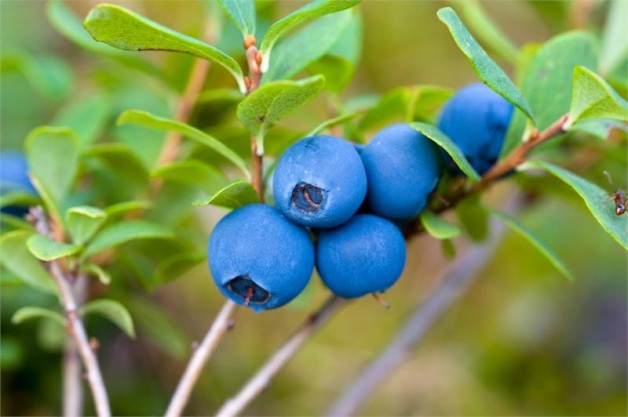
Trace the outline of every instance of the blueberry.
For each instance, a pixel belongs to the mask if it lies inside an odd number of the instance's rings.
[[[278,163],[274,174],[273,185],[274,198],[278,207],[288,218],[302,225],[319,228],[327,228],[337,226],[348,220],[358,209],[365,198],[367,185],[364,168],[357,152],[349,142],[333,136],[320,135],[306,138],[290,146],[284,153]]]
[[[261,204],[253,204],[236,209],[223,218],[214,228],[209,241],[209,265],[215,282],[222,294],[241,305],[247,305],[257,312],[282,306],[296,297],[306,286],[312,274],[314,263],[314,246],[309,234],[305,229],[289,221],[275,208]]]
[[[437,184],[441,173],[440,156],[433,142],[406,124],[396,124],[382,130],[365,146],[360,148],[360,154],[367,174],[368,188],[367,200],[373,213],[392,219],[402,219],[416,216],[424,207],[428,197]]]
[[[26,159],[22,153],[17,151],[4,151],[0,153],[0,195],[16,192],[33,195],[37,194],[36,190],[28,177],[28,165]],[[18,206],[6,206],[1,209],[2,213],[9,214],[20,217],[27,213],[27,208]]]
[[[466,86],[457,92],[443,107],[438,124],[439,129],[455,142],[470,163],[479,174],[484,174],[494,165],[501,151],[514,108],[512,104],[482,83],[475,83]],[[451,166],[455,167],[451,161]]]
[[[317,244],[317,269],[323,281],[332,292],[339,296],[346,298],[354,298],[363,296],[370,293],[383,292],[392,286],[399,278],[404,268],[406,257],[405,241],[399,229],[391,222],[383,218],[369,214],[358,214],[340,227],[321,231]]]

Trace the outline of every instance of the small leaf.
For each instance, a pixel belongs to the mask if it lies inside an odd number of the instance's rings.
[[[621,63],[628,53],[628,38],[625,32],[625,20],[628,15],[628,2],[621,0],[611,0],[609,4],[602,40],[600,59],[600,71],[604,74],[608,74],[616,68],[621,68]],[[623,73],[625,77],[625,65]]]
[[[258,142],[258,152],[263,155],[263,139],[267,130],[286,114],[301,106],[316,96],[324,86],[324,78],[320,75],[297,81],[277,81],[262,86],[251,93],[238,105],[237,112],[238,118],[251,134]]]
[[[47,195],[57,204],[61,202],[69,191],[77,172],[78,166],[78,154],[77,139],[75,133],[70,129],[42,126],[31,131],[25,141],[25,147],[31,173]]]
[[[25,207],[33,206],[39,203],[40,199],[36,196],[27,192],[18,190],[14,191],[4,192],[0,193],[0,207],[14,206]]]
[[[31,55],[23,51],[3,51],[3,55],[0,61],[0,72],[3,73],[11,70],[20,72],[38,92],[53,99],[60,99],[68,95],[72,87],[73,81],[72,72],[64,61],[56,57],[41,54]]]
[[[117,122],[119,125],[132,124],[154,129],[165,131],[172,131],[180,133],[210,148],[223,156],[232,162],[245,173],[246,177],[250,179],[250,174],[243,159],[236,153],[217,139],[206,133],[189,125],[153,115],[147,112],[136,110],[128,110],[120,115]]]
[[[250,183],[240,180],[232,183],[222,189],[207,199],[192,203],[196,206],[214,205],[234,209],[250,204],[259,202],[259,199],[255,190]]]
[[[66,222],[70,233],[73,238],[73,242],[80,245],[85,244],[94,234],[107,219],[107,213],[100,209],[89,206],[77,206],[69,209],[66,213]]]
[[[277,45],[273,51],[273,58],[262,80],[263,85],[275,80],[290,79],[331,50],[351,21],[352,11],[347,10],[342,12],[327,16],[319,19]]]
[[[20,324],[25,321],[39,318],[43,318],[51,320],[65,327],[67,321],[65,317],[59,313],[55,311],[49,309],[38,307],[23,307],[16,311],[13,315],[11,320],[13,324]]]
[[[237,27],[241,32],[243,36],[250,35],[255,35],[256,24],[255,1],[253,0],[217,0],[220,5],[229,16]]]
[[[620,121],[607,119],[585,119],[577,122],[569,127],[569,132],[584,132],[600,139],[604,140],[608,140],[613,130],[617,130],[622,131],[626,134],[628,134],[628,129],[624,123]]]
[[[97,277],[100,282],[105,285],[109,285],[111,282],[111,277],[109,273],[108,273],[99,266],[95,264],[88,263],[81,267],[81,271],[91,275]]]
[[[108,319],[119,327],[131,338],[135,338],[135,331],[132,318],[129,312],[120,302],[109,299],[96,299],[98,300],[91,301],[84,305],[79,309],[79,313],[84,316],[90,314],[95,314],[100,315]]]
[[[38,259],[44,261],[50,261],[75,254],[81,250],[83,246],[76,244],[67,244],[55,241],[47,237],[38,234],[34,234],[28,238],[26,245],[30,252]]]
[[[615,213],[615,205],[611,197],[610,193],[592,183],[564,169],[544,161],[534,160],[526,163],[519,167],[522,171],[534,167],[542,169],[552,174],[570,186],[583,200],[595,218],[609,235],[619,243],[623,248],[628,250],[628,217],[624,216],[617,216]]]
[[[262,64],[262,72],[268,71],[271,52],[275,43],[281,36],[290,31],[297,26],[322,16],[350,8],[358,4],[360,0],[315,0],[300,8],[271,25],[265,34],[262,41],[260,48],[263,57]]]
[[[462,231],[458,225],[451,223],[445,220],[428,210],[423,210],[420,215],[420,219],[427,232],[432,236],[438,239],[445,240],[458,236]]]
[[[351,113],[346,113],[325,121],[317,126],[303,137],[308,137],[312,136],[317,135],[323,131],[328,128],[342,123],[355,118],[358,114],[356,111]]]
[[[596,118],[616,119],[622,121],[628,120],[628,103],[622,97],[617,94],[607,82],[598,75],[584,67],[579,66],[574,69],[573,80],[574,84],[572,93],[571,106],[569,113],[570,123],[585,119]]]
[[[471,181],[479,181],[480,177],[479,175],[467,160],[455,143],[436,127],[425,123],[417,122],[409,124],[410,126],[430,139],[438,145],[448,153],[452,159],[465,175],[467,175]]]
[[[491,213],[500,219],[512,230],[516,232],[527,240],[541,252],[565,277],[571,281],[573,280],[573,275],[559,258],[554,251],[543,242],[529,229],[516,219],[500,211],[494,209],[490,209]]]
[[[106,208],[105,212],[109,218],[123,214],[133,211],[146,210],[152,207],[152,202],[148,201],[128,201],[125,202],[114,204]]]
[[[99,252],[130,241],[138,239],[165,239],[174,237],[173,233],[168,229],[158,224],[142,220],[137,220],[133,221],[125,221],[120,223],[116,223],[106,227],[97,234],[85,249],[83,256],[87,257]]]
[[[110,169],[121,176],[127,181],[133,181],[142,184],[148,183],[149,175],[147,170],[142,162],[138,158],[134,152],[126,145],[119,143],[105,143],[92,146],[85,153],[85,155],[97,158],[104,162]]]
[[[79,148],[85,148],[93,143],[103,131],[107,123],[111,113],[111,107],[107,98],[104,94],[96,93],[71,102],[68,106],[62,109],[55,117],[51,125],[73,129],[76,134]]]
[[[57,293],[53,279],[40,263],[31,253],[26,246],[26,242],[33,232],[18,230],[3,234],[0,238],[0,261],[5,267],[16,275],[26,284],[38,290],[53,294]]]
[[[214,47],[203,42],[175,31],[122,7],[108,4],[100,4],[91,10],[85,19],[84,26],[95,40],[102,42],[119,49],[130,51],[154,50],[178,52],[184,53],[209,60],[223,67],[232,74],[242,92],[246,91],[242,71],[238,63],[231,57]]]
[[[453,9],[447,7],[439,10],[437,14],[440,20],[447,25],[456,43],[461,50],[470,60],[474,69],[480,78],[492,89],[521,110],[534,122],[535,118],[529,105],[525,98],[504,72],[486,53],[469,32],[459,18]]]
[[[190,159],[183,161],[178,161],[165,166],[160,167],[152,172],[151,176],[184,183],[195,186],[209,193],[213,193],[227,184],[227,180],[223,173],[215,168],[200,161]]]
[[[484,206],[480,205],[480,194],[475,194],[459,203],[455,209],[460,223],[471,240],[476,241],[483,241],[488,236],[489,224],[488,214]]]

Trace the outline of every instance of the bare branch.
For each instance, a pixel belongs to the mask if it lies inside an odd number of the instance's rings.
[[[66,341],[64,353],[62,361],[63,399],[63,417],[80,417],[83,413],[84,390],[83,387],[83,373],[81,363],[81,358],[72,337],[68,336]],[[72,285],[77,305],[81,305],[84,303],[88,288],[88,281],[84,275],[78,275],[73,285]]]

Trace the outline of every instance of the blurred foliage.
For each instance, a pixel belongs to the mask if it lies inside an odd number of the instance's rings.
[[[155,415],[163,412],[191,353],[191,341],[200,339],[224,300],[211,283],[205,261],[205,243],[210,230],[226,211],[222,208],[192,206],[197,201],[253,200],[232,162],[250,159],[249,133],[237,120],[247,115],[238,105],[243,97],[229,73],[214,64],[188,123],[201,133],[187,131],[179,152],[184,163],[155,169],[166,135],[153,121],[171,119],[194,62],[185,54],[123,52],[93,41],[80,25],[93,3],[55,2],[0,2],[0,133],[2,149],[26,149],[32,161],[56,154],[60,157],[35,169],[54,192],[41,198],[76,235],[83,233],[86,254],[95,255],[85,267],[90,276],[88,300],[107,298],[113,322],[98,314],[86,317],[87,331],[101,342],[98,353],[115,415]],[[566,184],[551,176],[518,175],[484,195],[481,202],[493,206],[523,188],[531,205],[518,219],[561,258],[576,279],[567,283],[553,265],[520,235],[509,233],[478,282],[429,335],[421,349],[379,389],[361,411],[368,415],[627,415],[627,252],[600,228],[581,199]],[[271,67],[280,81],[264,83],[262,93],[300,84],[280,78],[320,74],[333,77],[315,99],[303,98],[303,107],[280,119],[274,128],[246,125],[256,133],[263,129],[268,168],[287,146],[327,120],[340,115],[337,127],[345,137],[364,143],[382,126],[398,121],[435,122],[442,104],[459,88],[478,77],[435,13],[448,4],[457,10],[456,1],[364,2],[344,18],[320,20],[290,32],[278,42],[272,53],[298,61],[294,68]],[[409,242],[408,264],[400,282],[385,295],[393,309],[383,310],[368,298],[353,302],[317,334],[248,410],[255,415],[320,415],[365,364],[383,348],[415,306],[438,281],[451,259],[432,236],[423,236]],[[496,27],[476,37],[544,119],[541,128],[569,109],[572,67],[589,64],[598,50],[616,52],[610,45],[621,40],[606,28],[609,1],[479,2]],[[8,266],[0,268],[2,337],[0,347],[2,415],[56,415],[60,409],[61,367],[64,330],[41,319],[14,325],[10,318],[24,305],[58,310],[57,297],[28,287]],[[237,327],[225,340],[199,382],[185,414],[209,415],[227,399],[328,294],[318,279],[313,279],[304,293],[286,308],[257,315],[244,309],[237,312]],[[607,192],[628,188],[625,124],[606,122],[569,131],[566,139],[544,149],[543,157],[574,171]],[[242,34],[214,1],[137,1],[117,2],[163,25],[197,39],[209,36],[216,46],[243,64]],[[572,60],[557,82],[564,83],[559,97],[534,78],[544,71],[545,57],[556,58],[546,42],[569,30],[585,30],[592,54]],[[477,198],[444,219],[461,224],[466,235],[452,239],[456,251],[463,252],[469,238],[483,239],[486,216]],[[302,2],[256,0],[258,40],[276,20],[295,10]],[[628,59],[622,59],[599,80],[602,91],[628,92]],[[151,114],[151,123],[120,124],[117,117],[131,108]],[[492,53],[502,43],[483,40],[483,36],[506,36],[520,55]],[[35,133],[65,138],[65,144],[36,146],[34,127],[51,126]],[[116,322],[130,333],[124,314],[111,305],[124,305],[135,323],[136,338],[132,340]],[[326,34],[324,51],[307,44],[312,33]],[[1,232],[29,226],[4,219]],[[94,206],[70,217],[66,209],[79,206]],[[525,122],[522,115],[516,131],[511,137],[520,138]],[[158,179],[164,184],[156,197],[150,187]],[[85,414],[95,412],[86,390]],[[123,243],[123,251],[104,250]],[[89,241],[91,226],[100,231]],[[72,154],[73,166],[64,164]]]

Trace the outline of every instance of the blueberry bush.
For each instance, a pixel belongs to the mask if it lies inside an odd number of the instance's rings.
[[[3,414],[12,415],[284,415],[548,414],[626,415],[626,251],[628,247],[628,215],[624,215],[627,162],[628,39],[623,29],[628,12],[627,1],[508,2],[509,7],[491,2],[379,2],[352,0],[285,2],[243,0],[107,3],[49,0],[45,3],[3,3],[1,75],[2,152],[0,156],[2,335],[0,346]]]

